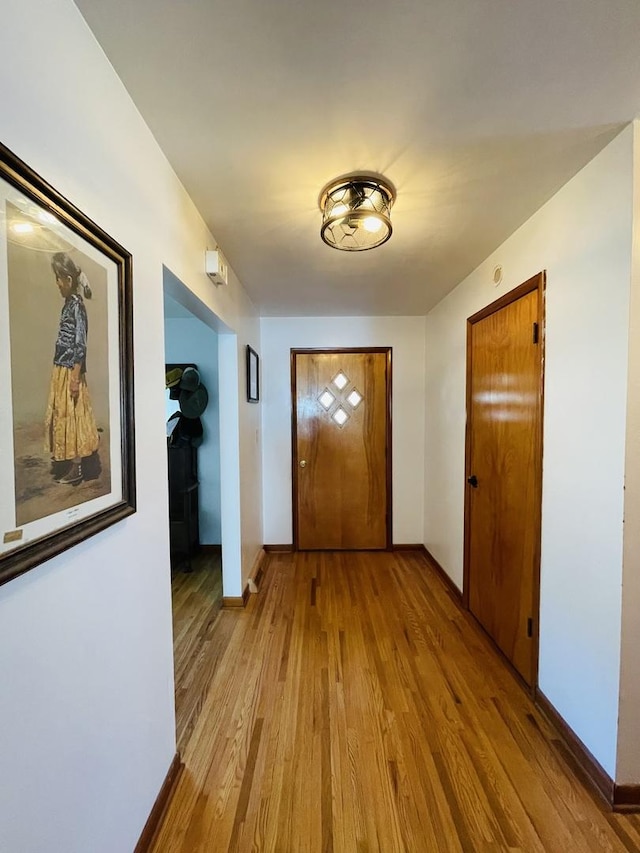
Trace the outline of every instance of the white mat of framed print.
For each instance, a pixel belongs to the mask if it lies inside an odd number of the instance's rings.
[[[131,255],[5,147],[0,144],[0,383],[4,391],[0,414],[0,584],[7,581],[136,511],[133,420],[132,271]]]

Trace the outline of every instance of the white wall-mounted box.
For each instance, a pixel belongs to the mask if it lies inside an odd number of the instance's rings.
[[[217,286],[228,284],[228,268],[227,264],[219,250],[207,250],[205,253],[205,272]]]

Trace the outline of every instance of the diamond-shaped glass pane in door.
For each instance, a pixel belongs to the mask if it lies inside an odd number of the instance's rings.
[[[341,427],[346,423],[349,418],[348,413],[340,405],[332,415],[332,419]]]
[[[341,391],[345,388],[349,381],[341,370],[332,380],[333,384]]]
[[[329,390],[330,389],[325,389],[318,399],[318,400],[326,412],[330,409],[336,398]]]
[[[349,404],[355,409],[361,402],[363,398],[361,394],[354,388],[348,395],[346,399]]]

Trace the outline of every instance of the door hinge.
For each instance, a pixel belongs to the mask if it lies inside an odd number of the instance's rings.
[[[530,638],[533,636],[533,621],[531,617],[529,617],[527,621],[527,637]]]
[[[538,344],[539,340],[539,325],[536,321],[533,324],[533,342],[534,344]]]

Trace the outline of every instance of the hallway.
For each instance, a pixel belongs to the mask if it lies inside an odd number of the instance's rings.
[[[181,753],[185,768],[153,850],[157,853],[223,853],[227,851],[430,853],[457,851],[598,851],[640,851],[640,815],[611,814],[604,803],[574,773],[561,740],[526,696],[481,631],[462,613],[425,557],[418,552],[273,553],[266,557],[263,585],[244,611],[221,611],[213,628],[226,645],[218,644],[218,660],[201,713]]]

